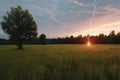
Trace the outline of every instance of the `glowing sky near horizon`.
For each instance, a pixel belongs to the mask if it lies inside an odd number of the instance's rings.
[[[51,38],[58,37],[64,37],[72,35],[76,36],[80,34],[85,35],[89,34],[92,35],[97,35],[101,33],[107,34],[114,30],[117,32],[120,32],[120,0],[96,0],[96,10],[95,15],[91,23],[91,27],[89,27],[89,21],[92,15],[93,11],[93,4],[94,0],[0,0],[0,23],[2,20],[2,16],[5,15],[8,10],[9,12],[11,7],[15,7],[18,5],[19,5],[24,9],[28,9],[33,16],[37,24],[38,28],[38,32],[39,34],[43,33],[47,35],[47,37]],[[6,36],[0,28],[0,38],[3,37],[3,38],[6,37]]]

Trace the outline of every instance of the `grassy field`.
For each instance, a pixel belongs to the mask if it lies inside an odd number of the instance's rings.
[[[21,50],[16,50],[16,46],[10,45],[1,45],[0,48],[0,80],[120,80],[120,45],[92,45],[89,47],[85,45],[43,45],[45,46],[37,45],[26,45],[24,46],[24,50],[20,51]]]

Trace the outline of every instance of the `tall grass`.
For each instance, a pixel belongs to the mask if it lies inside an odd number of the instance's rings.
[[[44,45],[46,46],[35,45],[23,46],[26,48],[22,51],[19,51],[15,50],[15,46],[2,46],[1,44],[0,49],[0,80],[120,80],[120,45],[93,45],[89,47],[85,45]]]

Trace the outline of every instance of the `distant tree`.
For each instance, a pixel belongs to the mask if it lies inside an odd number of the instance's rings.
[[[114,30],[110,32],[108,36],[108,43],[115,43],[116,38],[114,37],[116,37],[115,32]]]
[[[77,36],[75,40],[75,41],[77,44],[81,44],[82,42],[83,37],[81,33],[80,35]]]
[[[120,36],[120,32],[119,33],[118,31],[117,36]]]
[[[98,43],[103,43],[101,44],[106,43],[107,38],[106,35],[105,36],[102,32],[100,35],[99,33],[98,39]]]
[[[74,39],[74,36],[72,35],[71,34],[70,39]]]
[[[80,36],[79,34],[77,38],[81,39],[82,38],[82,34],[80,34]]]
[[[115,36],[115,31],[114,30],[110,32],[109,35],[109,36],[113,36],[111,37]]]
[[[39,37],[40,44],[45,45],[46,43],[46,35],[45,34],[41,34]]]
[[[120,44],[120,32],[118,32],[116,36],[116,42]]]
[[[17,8],[12,7],[11,10],[12,11],[7,12],[7,15],[5,16],[3,16],[3,21],[1,23],[3,31],[8,34],[8,35],[10,39],[15,41],[16,42],[15,44],[17,45],[18,49],[22,49],[23,47],[22,48],[23,42],[23,40],[28,39],[36,38],[37,36],[37,27],[36,23],[33,18],[32,16],[27,9],[23,10],[20,6],[15,7]]]

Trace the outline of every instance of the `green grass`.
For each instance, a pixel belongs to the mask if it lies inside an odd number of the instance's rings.
[[[120,45],[92,45],[89,47],[85,45],[43,45],[45,46],[37,45],[26,45],[24,46],[24,50],[20,51],[21,50],[16,50],[16,46],[10,45],[1,45],[0,48],[0,80],[120,80]]]

